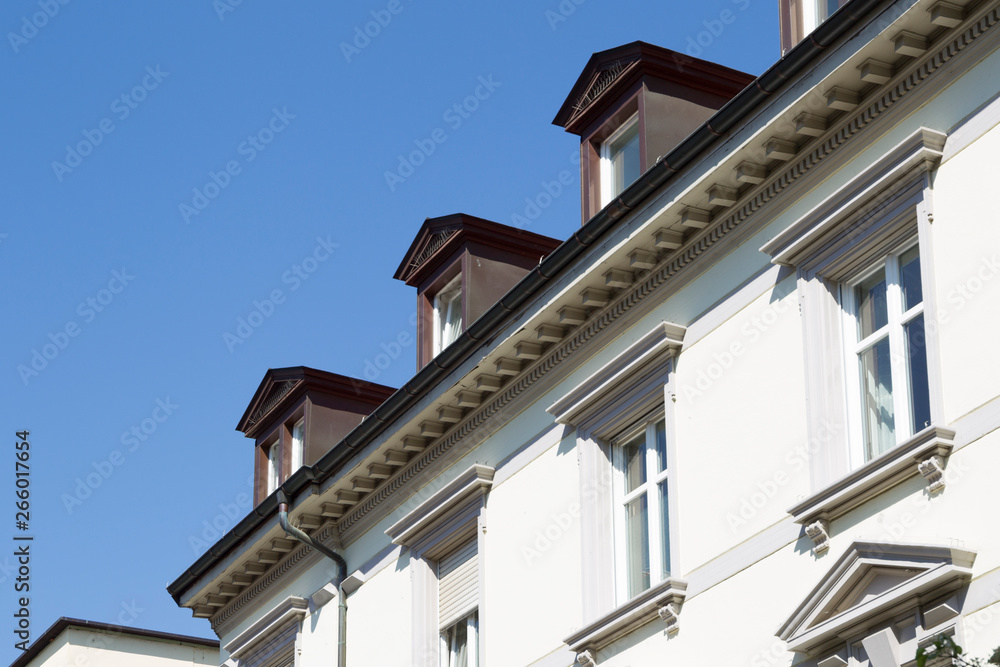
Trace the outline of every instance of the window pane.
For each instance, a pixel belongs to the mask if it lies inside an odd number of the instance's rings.
[[[862,340],[887,324],[887,312],[886,293],[885,270],[881,269],[874,275],[863,282],[855,288],[855,294],[857,307],[858,341]]]
[[[668,524],[669,511],[668,513],[667,480],[665,480],[659,484],[660,515],[661,545],[661,580],[668,578],[670,575],[670,548]]]
[[[648,513],[647,498],[645,493],[626,505],[626,549],[628,588],[630,598],[649,588],[650,584]]]
[[[656,472],[663,472],[667,468],[666,445],[666,434],[665,421],[660,421],[654,426],[655,438],[655,449],[658,467]]]
[[[642,434],[623,446],[624,465],[625,475],[625,492],[630,493],[646,481],[646,471],[644,450],[645,436],[646,435]]]
[[[910,385],[910,393],[909,397],[912,420],[911,426],[913,434],[930,425],[929,388],[923,314],[908,322],[905,328],[908,362],[908,374]]]
[[[629,185],[637,179],[640,174],[640,162],[638,128],[638,123],[633,123],[629,129],[613,142],[610,148],[611,167],[612,171],[613,195],[619,194]]]
[[[905,311],[922,302],[922,289],[918,248],[914,247],[901,255],[899,260],[901,284],[903,296],[903,307]]]
[[[861,381],[863,419],[866,460],[874,458],[895,445],[894,424],[889,346],[889,341],[887,337],[859,354]]]

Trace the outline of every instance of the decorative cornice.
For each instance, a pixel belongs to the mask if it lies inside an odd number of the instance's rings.
[[[563,640],[572,651],[579,653],[589,652],[593,654],[605,646],[625,636],[636,629],[659,618],[665,621],[667,634],[672,634],[677,631],[678,614],[686,596],[687,582],[681,579],[670,578],[647,590],[568,636]]]
[[[280,402],[293,388],[297,384],[298,380],[287,380],[282,382],[275,384],[265,401],[263,403],[246,422],[245,430],[250,430]]]
[[[896,83],[845,120],[836,131],[816,139],[810,151],[746,195],[741,205],[727,215],[716,216],[716,224],[708,226],[677,252],[665,258],[657,267],[639,274],[639,280],[620,292],[561,342],[550,346],[543,357],[529,365],[494,394],[493,399],[472,412],[376,490],[368,495],[341,518],[337,526],[345,543],[349,543],[376,520],[374,510],[414,479],[426,474],[463,452],[472,449],[513,418],[514,414],[508,410],[514,401],[529,394],[543,378],[553,379],[561,374],[556,370],[561,362],[599,335],[615,329],[625,315],[632,315],[648,297],[670,279],[677,285],[699,257],[713,253],[723,238],[744,227],[743,223],[786,191],[799,183],[815,168],[827,162],[836,151],[887,112],[897,106],[906,107],[914,89],[939,70],[970,49],[982,35],[995,26],[1000,18],[1000,9],[993,7],[967,25],[937,51],[897,78]],[[287,557],[211,619],[213,628],[224,628],[237,611],[307,555],[304,546]]]
[[[374,521],[366,518],[373,510],[458,445],[465,451],[472,448],[513,417],[506,413],[511,404],[542,380],[557,377],[556,369],[571,355],[614,325],[666,282],[688,272],[699,257],[706,254],[724,238],[743,226],[749,218],[794,186],[827,160],[838,150],[894,107],[904,102],[922,82],[966,50],[984,33],[995,26],[1000,18],[1000,9],[994,7],[913,69],[901,75],[896,84],[846,118],[837,130],[824,137],[817,138],[811,151],[747,195],[742,204],[728,215],[719,217],[716,224],[706,227],[700,234],[620,293],[561,342],[550,346],[543,356],[524,368],[478,410],[474,410],[380,487],[366,497],[341,518],[339,524],[345,543],[353,541],[361,529]]]
[[[217,634],[224,634],[236,619],[238,614],[256,597],[263,594],[268,587],[282,578],[285,574],[302,561],[311,556],[317,561],[321,557],[318,552],[305,545],[301,545],[274,565],[263,575],[241,593],[233,598],[231,602],[210,619],[211,625]],[[312,538],[324,544],[337,539],[338,532],[336,526],[328,521]]]

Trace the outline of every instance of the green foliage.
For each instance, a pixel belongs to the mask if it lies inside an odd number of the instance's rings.
[[[935,640],[932,646],[925,648],[919,648],[916,655],[917,667],[925,667],[929,661],[932,665],[941,660],[951,659],[949,664],[958,667],[985,667],[990,664],[1000,666],[1000,647],[996,648],[987,662],[979,658],[969,658],[965,656],[962,647],[957,644],[950,635],[939,635]]]

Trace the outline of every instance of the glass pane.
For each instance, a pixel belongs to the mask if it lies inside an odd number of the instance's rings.
[[[889,347],[889,341],[887,337],[859,354],[861,380],[862,406],[866,460],[873,459],[895,445],[893,405]]]
[[[640,162],[638,128],[638,123],[633,123],[629,129],[613,142],[610,149],[610,154],[613,188],[613,195],[620,194],[625,188],[637,179],[640,174]]]
[[[882,268],[877,273],[866,280],[855,288],[855,295],[857,307],[858,341],[862,340],[887,324],[887,311],[885,272]]]
[[[626,505],[626,550],[628,589],[630,598],[649,588],[650,584],[648,513],[647,498],[645,493]]]
[[[458,337],[462,330],[462,311],[461,284],[437,296],[440,313],[440,323],[441,329],[440,336],[442,350]]]
[[[660,515],[661,542],[662,546],[661,551],[661,580],[670,576],[670,546],[668,524],[669,509],[667,493],[667,479],[659,484]]]
[[[654,426],[655,436],[655,449],[658,467],[656,472],[663,472],[667,468],[666,445],[666,434],[665,421],[660,421]]]
[[[909,393],[912,432],[915,433],[930,425],[929,390],[923,314],[909,322],[905,327],[905,333],[908,359]]]
[[[624,465],[625,475],[625,494],[630,493],[641,485],[646,482],[646,471],[644,451],[645,434],[641,434],[623,446]]]
[[[467,652],[467,621],[464,619],[452,627],[451,632],[452,638],[450,667],[468,667]]]
[[[922,302],[922,289],[918,248],[916,246],[901,255],[899,260],[900,266],[900,275],[903,298],[903,307],[905,311]]]

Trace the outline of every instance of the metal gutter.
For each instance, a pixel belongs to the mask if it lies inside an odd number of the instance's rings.
[[[497,333],[513,313],[615,226],[627,213],[639,205],[734,128],[740,127],[754,110],[802,72],[831,45],[857,26],[861,19],[882,6],[889,7],[895,0],[851,0],[718,111],[705,123],[644,173],[620,195],[595,215],[512,288],[496,304],[473,323],[445,350],[419,371],[338,444],[310,468],[311,483],[323,483],[335,474],[346,459],[376,436],[399,415],[415,405],[424,394],[480,348],[482,341]],[[278,512],[273,493],[166,589],[178,603],[180,596],[244,538]],[[301,485],[290,485],[297,473],[281,487],[293,498]]]

